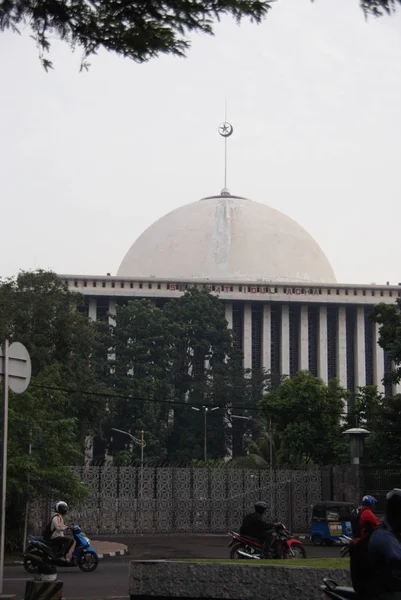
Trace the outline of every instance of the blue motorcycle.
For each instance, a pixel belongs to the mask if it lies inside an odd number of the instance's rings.
[[[52,565],[58,567],[74,567],[78,566],[83,572],[93,572],[97,568],[99,560],[95,549],[90,546],[90,540],[82,531],[78,525],[72,525],[70,527],[75,543],[75,547],[70,560],[63,557],[56,553],[49,542],[42,539],[44,538],[28,535],[29,544],[24,556],[24,568],[29,573],[36,573],[39,566],[48,565]]]

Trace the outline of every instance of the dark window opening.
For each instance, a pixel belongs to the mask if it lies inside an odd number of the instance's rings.
[[[327,343],[328,353],[327,357],[328,363],[328,379],[332,379],[336,377],[337,371],[337,331],[338,311],[337,307],[329,306],[327,310]]]
[[[314,306],[308,306],[308,337],[309,341],[308,348],[309,370],[313,375],[317,377],[318,373],[318,307]]]
[[[375,325],[371,320],[370,317],[372,310],[370,307],[365,307],[364,311],[365,331],[365,359],[366,381],[366,386],[373,386],[373,329]]]
[[[276,306],[272,306],[271,309],[271,374],[276,376],[280,375],[280,348],[281,326],[281,309]]]
[[[252,307],[252,370],[261,370],[262,337],[263,307],[261,305]]]
[[[243,305],[238,303],[233,303],[233,328],[232,328],[234,336],[235,343],[235,347],[239,350],[243,350]]]
[[[289,313],[289,326],[290,348],[290,375],[291,377],[295,376],[298,371],[299,359],[299,338],[300,316],[300,310],[299,306],[291,306]]]

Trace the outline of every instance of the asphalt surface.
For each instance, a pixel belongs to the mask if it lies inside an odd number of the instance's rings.
[[[59,580],[64,583],[63,594],[64,598],[128,598],[128,580],[129,562],[136,559],[201,558],[229,558],[228,544],[231,539],[226,535],[183,535],[161,535],[125,536],[113,537],[113,541],[124,543],[129,547],[130,555],[102,560],[94,573],[83,573],[77,568],[65,569],[59,569]],[[5,566],[4,581],[4,594],[16,594],[18,600],[23,599],[26,583],[31,577],[24,570],[22,566]],[[311,545],[306,545],[307,558],[330,557],[339,557],[340,547],[315,547]]]

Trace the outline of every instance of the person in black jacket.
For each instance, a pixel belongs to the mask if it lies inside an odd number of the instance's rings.
[[[273,538],[273,531],[274,523],[268,523],[263,520],[263,515],[269,506],[264,501],[260,501],[255,504],[255,512],[246,515],[243,520],[240,530],[240,534],[258,539],[264,544],[263,549],[263,555],[267,557],[271,546]]]

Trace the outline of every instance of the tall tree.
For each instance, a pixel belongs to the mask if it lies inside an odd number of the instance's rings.
[[[172,399],[172,383],[171,372],[175,339],[173,334],[171,325],[163,312],[147,299],[129,301],[126,305],[117,306],[116,312],[110,325],[100,325],[103,335],[101,347],[106,363],[103,369],[103,379],[110,393],[106,432],[110,437],[110,428],[114,427],[137,435],[142,428],[146,431],[146,456],[164,458],[166,453],[166,441],[169,406],[165,403]],[[114,447],[129,445],[129,440],[123,440],[114,434],[115,442]],[[113,399],[113,395],[123,396]]]
[[[73,48],[78,47],[83,51],[82,66],[87,66],[87,58],[102,49],[142,62],[163,53],[184,56],[190,45],[188,38],[189,33],[201,33],[212,34],[214,21],[225,15],[232,15],[238,23],[242,18],[247,17],[259,23],[270,7],[269,1],[261,0],[132,0],[95,0],[88,2],[77,0],[4,0],[0,5],[0,30],[11,29],[16,32],[21,28],[29,28],[40,50],[40,56],[46,70],[53,65],[44,55],[50,50],[50,39],[57,37],[66,42]]]
[[[16,278],[0,282],[0,340],[6,337],[13,341],[19,341],[27,347],[32,361],[32,379],[28,391],[20,396],[10,395],[10,431],[7,508],[8,542],[13,542],[22,522],[21,517],[27,496],[31,500],[39,496],[50,488],[60,496],[77,499],[83,488],[68,466],[82,462],[84,437],[97,430],[106,407],[100,398],[95,403],[91,397],[80,393],[80,389],[96,392],[99,387],[94,376],[92,351],[96,337],[95,327],[79,310],[84,302],[82,297],[69,291],[67,285],[51,272],[21,272]],[[41,440],[40,446],[36,445],[32,456],[28,454],[29,443],[37,439],[39,433]]]
[[[380,303],[375,306],[372,315],[372,319],[381,326],[379,332],[379,344],[384,350],[390,360],[394,362],[395,368],[392,373],[386,373],[386,381],[393,383],[398,383],[401,379],[401,299],[397,298],[396,302],[393,304]]]
[[[68,394],[56,389],[47,389],[61,386],[62,382],[58,366],[45,366],[38,376],[34,377],[30,387],[22,396],[10,393],[9,416],[9,427],[6,536],[8,549],[17,549],[21,546],[26,501],[32,502],[37,499],[50,498],[54,500],[58,497],[74,504],[85,495],[85,488],[69,467],[82,461],[82,448],[78,441],[78,420],[70,416]],[[28,452],[31,445],[32,451]]]
[[[349,416],[349,423],[351,427],[359,426],[364,427],[370,431],[365,443],[364,458],[364,463],[379,465],[399,465],[401,458],[401,394],[393,397],[386,397],[378,391],[375,386],[367,386],[359,390]]]
[[[345,409],[344,401],[347,396],[347,391],[340,387],[336,380],[331,380],[327,385],[320,379],[305,371],[300,371],[293,378],[289,378],[284,381],[274,390],[265,395],[260,405],[264,417],[273,419],[274,429],[280,439],[280,447],[277,457],[278,461],[284,464],[295,466],[302,464],[332,464],[344,448],[345,443],[341,436],[341,418]]]
[[[33,377],[37,377],[48,367],[57,365],[59,370],[59,383],[64,389],[102,391],[94,375],[92,354],[97,334],[94,325],[79,310],[84,304],[83,296],[70,291],[67,285],[55,273],[40,270],[33,272],[20,272],[16,278],[0,282],[0,339],[7,337],[12,341],[18,341],[26,346],[31,356]],[[80,425],[80,438],[82,443],[84,438],[98,428],[106,405],[99,397],[95,402],[92,397],[83,395],[78,391],[68,394],[68,404],[69,416],[77,418]]]
[[[234,348],[232,332],[228,330],[223,306],[220,300],[206,289],[191,288],[182,296],[167,303],[164,308],[164,312],[173,329],[176,340],[172,375],[174,388],[174,398],[177,403],[174,413],[174,427],[169,440],[169,452],[178,460],[188,461],[194,458],[202,459],[203,453],[204,422],[200,415],[191,409],[191,404],[201,405],[203,402],[221,406],[221,411],[213,411],[208,418],[211,429],[214,433],[211,437],[210,451],[213,458],[224,456],[225,451],[224,436],[224,417],[226,398],[219,397],[214,392],[216,379],[228,371]]]

